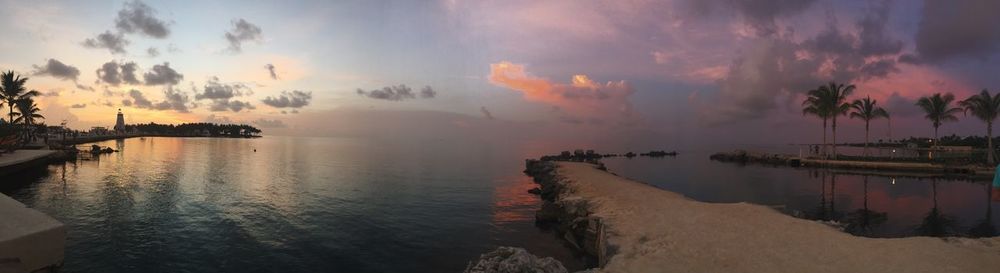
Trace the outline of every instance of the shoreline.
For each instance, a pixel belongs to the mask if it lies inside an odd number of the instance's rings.
[[[993,272],[1000,267],[1000,237],[978,239],[951,237],[912,237],[885,239],[854,236],[819,222],[792,217],[765,206],[745,203],[720,204],[699,202],[675,193],[617,176],[588,163],[529,161],[526,172],[540,185],[543,199],[551,200],[538,212],[540,220],[553,216],[558,220],[567,240],[599,259],[599,272],[712,272],[729,271],[752,272],[885,272],[889,271],[928,272]]]
[[[895,175],[934,178],[967,178],[971,180],[985,180],[993,178],[995,168],[972,164],[954,165],[926,162],[883,161],[838,160],[830,159],[804,158],[791,155],[779,154],[758,153],[739,150],[731,152],[717,153],[710,155],[709,159],[714,161],[745,164],[751,163],[796,168],[821,169],[852,171],[859,171],[871,174]]]
[[[105,136],[83,137],[74,138],[63,140],[53,140],[54,143],[60,143],[63,145],[77,145],[98,142],[110,140],[125,139],[139,137],[170,137],[193,138],[245,138],[249,139],[256,138],[260,138],[264,136],[239,137],[217,136],[181,135],[146,134],[140,134],[136,135],[109,135]]]

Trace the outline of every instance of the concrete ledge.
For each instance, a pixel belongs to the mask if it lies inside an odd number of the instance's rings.
[[[23,272],[52,271],[62,266],[64,258],[64,254],[67,235],[67,230],[64,224],[36,210],[26,207],[21,203],[5,195],[0,194],[0,273],[15,272]]]

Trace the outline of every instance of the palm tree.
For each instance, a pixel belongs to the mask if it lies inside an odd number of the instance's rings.
[[[869,129],[871,120],[883,117],[888,118],[889,116],[888,112],[881,107],[877,106],[877,101],[869,98],[871,97],[867,97],[861,100],[855,100],[850,106],[855,110],[850,113],[850,118],[859,118],[865,122],[865,138],[864,155],[868,156],[869,134]]]
[[[971,96],[965,100],[961,101],[958,104],[964,109],[966,116],[970,113],[987,124],[987,133],[988,147],[987,162],[992,165],[994,162],[994,150],[992,140],[992,124],[1000,112],[1000,94],[993,96],[985,89],[983,89],[980,94]]]
[[[801,103],[804,107],[802,111],[804,115],[812,115],[821,118],[823,127],[822,149],[822,153],[826,154],[826,130],[830,112],[827,104],[825,103],[828,101],[827,96],[829,94],[816,89],[808,91],[808,97]]]
[[[15,106],[18,110],[18,112],[12,114],[18,117],[13,121],[16,123],[21,123],[24,129],[25,139],[23,140],[30,143],[31,137],[30,127],[34,124],[36,119],[44,119],[43,115],[39,114],[40,110],[37,105],[30,96],[23,97],[15,102]]]
[[[938,145],[939,140],[938,135],[939,126],[944,122],[951,121],[957,121],[955,114],[964,111],[960,108],[951,107],[951,103],[955,100],[954,96],[950,93],[943,94],[939,93],[936,93],[928,97],[922,97],[917,101],[916,105],[923,109],[926,113],[925,118],[931,121],[934,128],[934,148]]]
[[[0,73],[0,99],[5,101],[9,109],[9,117],[10,123],[14,124],[14,109],[16,106],[16,101],[25,98],[35,96],[41,94],[37,91],[33,90],[25,92],[26,90],[24,86],[28,78],[17,75],[12,71]]]
[[[24,97],[24,98],[17,100],[15,105],[19,112],[12,114],[18,117],[13,121],[16,123],[21,123],[26,126],[30,126],[34,124],[36,119],[44,119],[43,115],[39,114],[40,110],[35,103],[31,97]]]
[[[819,92],[826,93],[825,97],[826,101],[827,109],[829,109],[829,116],[831,120],[832,144],[833,157],[835,160],[837,156],[836,147],[837,143],[836,138],[837,118],[838,116],[847,115],[851,107],[849,103],[847,103],[847,97],[851,95],[855,89],[855,85],[850,85],[838,84],[832,81],[826,85],[818,87]]]

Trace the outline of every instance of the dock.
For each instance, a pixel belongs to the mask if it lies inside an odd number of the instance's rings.
[[[17,172],[30,167],[46,164],[50,157],[54,155],[57,152],[53,150],[16,150],[15,152],[0,154],[0,176],[2,176]]]
[[[67,229],[64,224],[39,211],[27,207],[23,204],[5,195],[0,194],[0,233],[0,272],[55,272],[63,265],[67,235]]]

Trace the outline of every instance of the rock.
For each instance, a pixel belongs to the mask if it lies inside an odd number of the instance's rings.
[[[536,195],[540,195],[541,193],[541,189],[536,187],[537,188],[533,188],[529,190],[528,189],[528,193],[534,194]]]
[[[566,273],[567,271],[560,262],[550,257],[540,258],[529,253],[524,248],[508,247],[501,247],[489,253],[482,254],[477,261],[471,263],[463,272],[470,273]]]
[[[557,222],[559,218],[560,213],[559,209],[556,205],[549,201],[545,201],[542,205],[540,209],[536,213],[536,222],[542,223],[553,222]]]

